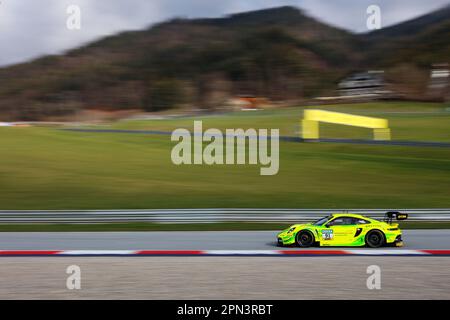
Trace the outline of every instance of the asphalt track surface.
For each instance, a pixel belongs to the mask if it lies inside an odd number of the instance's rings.
[[[0,250],[269,250],[276,249],[276,237],[277,231],[199,231],[191,232],[186,231],[180,232],[174,231],[170,232],[6,232],[0,233]],[[403,239],[405,244],[403,248],[389,248],[390,250],[407,249],[450,249],[450,230],[403,230]],[[296,248],[287,247],[288,250],[296,250]]]
[[[282,141],[293,142],[309,142],[314,143],[318,142],[335,143],[363,144],[376,145],[391,145],[402,146],[425,147],[450,147],[450,143],[446,142],[422,141],[413,141],[399,140],[381,141],[361,139],[336,139],[328,138],[314,139],[310,140],[292,136],[281,136],[278,138]],[[61,130],[70,131],[90,133],[111,133],[134,134],[159,135],[170,135],[173,133],[168,131],[148,130],[135,130],[113,129],[88,129],[71,128],[67,129],[63,129]]]
[[[218,256],[118,257],[5,257],[0,259],[0,299],[450,299],[450,257],[419,256],[414,257],[364,256],[331,256],[295,258],[281,257],[222,257]],[[275,249],[276,231],[235,231],[201,232],[104,232],[0,233],[0,249],[31,250],[57,249],[62,250],[152,249],[245,250]],[[404,230],[405,249],[450,249],[450,230]],[[67,268],[74,265],[79,266],[81,271],[81,290],[69,290],[66,286],[68,277]],[[379,266],[381,273],[381,290],[371,290],[367,288],[368,266]]]
[[[0,299],[284,299],[450,299],[450,257],[351,257],[309,257],[304,259],[264,257],[127,257],[67,257],[63,258],[47,257],[3,257],[0,262]],[[69,276],[66,270],[71,265],[79,266],[81,273],[81,290],[68,290],[66,284]],[[367,285],[369,278],[368,267],[374,265],[380,268],[381,281],[379,290],[369,289]]]

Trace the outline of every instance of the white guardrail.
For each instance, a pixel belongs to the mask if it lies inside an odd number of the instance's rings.
[[[85,223],[136,222],[173,223],[207,223],[230,222],[310,222],[332,213],[359,213],[377,219],[383,219],[385,212],[390,211],[397,211],[409,214],[408,221],[435,221],[439,222],[450,221],[450,209],[154,209],[152,210],[89,210],[55,211],[42,210],[36,211],[12,211],[0,210],[0,223],[5,224],[46,223]]]

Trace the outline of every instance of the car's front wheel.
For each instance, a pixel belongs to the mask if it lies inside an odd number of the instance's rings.
[[[385,243],[385,239],[384,235],[381,231],[377,230],[373,230],[368,232],[365,238],[365,242],[368,247],[374,248],[378,248],[384,245]]]
[[[299,232],[298,232],[296,236],[296,243],[301,247],[309,247],[313,245],[314,241],[314,237],[312,233],[306,230],[304,230]]]

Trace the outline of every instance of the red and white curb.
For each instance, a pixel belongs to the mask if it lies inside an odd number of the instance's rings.
[[[298,257],[305,256],[450,256],[450,249],[409,250],[407,249],[383,249],[379,250],[375,249],[352,249],[348,250],[310,249],[294,249],[292,250],[0,250],[0,257],[10,256],[294,256]]]

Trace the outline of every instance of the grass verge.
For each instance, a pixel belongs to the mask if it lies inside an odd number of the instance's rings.
[[[202,208],[441,208],[450,208],[449,188],[450,174],[450,148],[284,142],[280,143],[279,173],[273,176],[262,176],[260,170],[263,165],[175,165],[171,160],[171,152],[176,143],[171,141],[169,136],[158,136],[137,134],[70,132],[50,128],[28,127],[0,127],[0,210],[123,209]],[[319,107],[323,109],[388,118],[394,140],[408,140],[450,141],[450,113],[446,112],[443,104],[405,103],[381,103],[326,106]],[[207,116],[194,120],[203,120],[204,128],[280,128],[281,134],[298,135],[299,124],[304,108],[289,108],[249,112],[238,112],[227,115]],[[106,128],[166,130],[182,127],[192,130],[194,118],[117,122]],[[347,138],[371,138],[372,133],[369,129],[325,124],[320,127],[322,137]]]
[[[168,224],[146,223],[121,223],[99,224],[34,224],[0,225],[0,232],[96,232],[119,231],[241,231],[274,230],[282,230],[290,225],[287,223],[244,223],[235,222],[231,223],[213,223],[191,224]],[[404,222],[399,226],[403,229],[450,229],[450,222]]]

